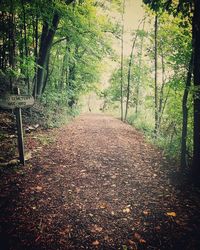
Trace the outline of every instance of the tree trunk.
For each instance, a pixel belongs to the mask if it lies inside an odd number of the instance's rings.
[[[185,169],[187,166],[187,161],[186,157],[187,153],[187,133],[188,115],[188,111],[187,104],[188,96],[190,89],[192,76],[193,62],[193,51],[190,59],[188,71],[186,81],[186,85],[184,91],[182,102],[182,110],[183,114],[182,121],[182,130],[181,147],[181,169]]]
[[[75,90],[75,86],[76,74],[76,64],[74,60],[71,63],[69,60],[68,82],[67,88],[68,94],[68,105],[70,108],[74,108],[73,107],[76,103],[75,92],[74,94]],[[74,50],[74,59],[76,60],[78,56],[78,52],[79,48],[77,45]],[[69,48],[69,52],[71,51],[69,47],[68,50]]]
[[[15,17],[13,8],[13,4],[12,0],[11,1],[11,3],[9,17],[9,66],[13,69],[11,70],[15,70],[16,62],[16,56],[15,52],[16,48],[15,35]],[[14,80],[12,76],[10,76],[10,89],[11,93],[13,91],[13,87],[15,79]]]
[[[49,24],[46,22],[44,22],[42,32],[40,44],[39,55],[38,61],[37,62],[39,66],[37,71],[36,80],[37,84],[36,91],[37,96],[41,96],[44,89],[44,87],[46,72],[48,60],[50,53],[50,51],[55,33],[58,26],[59,21],[59,17],[58,13],[55,13],[53,17],[52,26],[53,27],[49,27]]]
[[[155,85],[154,89],[155,93],[154,99],[155,101],[154,105],[155,103],[155,128],[154,133],[156,138],[157,137],[158,131],[158,121],[159,123],[158,118],[159,118],[158,113],[158,91],[157,74],[157,40],[158,24],[158,16],[156,13],[155,20],[155,25],[154,23],[155,32],[154,36],[155,42],[154,40],[155,44],[155,62],[154,60],[155,66]]]
[[[126,106],[124,119],[126,122],[127,118],[129,104],[130,90],[131,71],[132,64],[133,58],[133,53],[135,45],[137,39],[138,33],[136,33],[135,38],[134,38],[131,50],[130,59],[129,58],[128,72],[127,87],[127,91]]]
[[[38,55],[38,16],[36,13],[35,23],[33,22],[34,38],[34,49],[35,65],[35,73],[34,82],[33,95],[35,99],[37,95],[37,76],[36,78],[38,69],[37,65]]]
[[[26,18],[26,12],[24,4],[24,0],[21,0],[22,7],[23,13],[23,22],[24,36],[24,40],[25,56],[25,60],[27,63],[28,55],[28,51],[27,36]],[[28,88],[28,94],[30,94],[30,86],[29,77],[28,66],[26,66],[25,78],[25,82]]]
[[[142,34],[141,43],[140,49],[139,60],[139,66],[138,81],[136,87],[136,105],[135,110],[136,118],[138,114],[139,100],[140,91],[141,79],[141,73],[142,59],[143,49],[144,37]],[[142,30],[144,31],[145,21],[145,17],[143,20],[143,26]]]
[[[39,50],[39,57],[37,61],[37,63],[39,66],[36,73],[35,78],[35,84],[33,93],[36,97],[40,97],[41,96],[43,92],[45,87],[44,86],[46,74],[47,65],[49,56],[50,56],[50,51],[53,43],[53,39],[59,23],[60,18],[58,13],[56,12],[55,11],[53,18],[51,26],[49,26],[49,23],[45,21],[43,25],[40,43]],[[65,3],[68,5],[74,1],[75,0],[65,0]]]
[[[163,108],[164,96],[165,78],[165,70],[164,59],[163,50],[161,53],[162,70],[162,83],[159,96],[158,112],[158,130],[160,130],[161,123],[162,119],[162,109],[164,112]]]
[[[195,91],[194,96],[194,137],[193,156],[193,160],[192,169],[193,175],[195,179],[199,184],[200,182],[200,1],[198,0],[194,0],[194,12],[192,25],[193,37],[194,58],[193,77],[194,75],[194,87]]]
[[[74,92],[74,88],[75,76],[76,75],[75,72],[75,63],[69,67],[69,76],[68,81],[69,79],[68,86],[69,97],[68,101],[68,105],[71,109],[75,104],[76,102],[74,93],[72,92]]]
[[[121,121],[125,120],[124,119],[123,114],[123,91],[124,75],[124,62],[123,64],[124,56],[124,50],[123,52],[124,48],[124,20],[125,4],[125,0],[123,0],[122,13],[122,25],[121,42],[121,83],[120,87],[121,95]]]

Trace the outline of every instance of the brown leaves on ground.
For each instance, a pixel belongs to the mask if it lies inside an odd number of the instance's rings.
[[[1,198],[0,203],[1,214],[0,221],[0,230],[1,236],[0,243],[3,249],[44,249],[53,250],[58,249],[62,250],[97,249],[109,250],[126,249],[131,250],[158,249],[176,250],[174,249],[195,250],[200,249],[199,237],[200,218],[199,214],[200,202],[200,191],[186,182],[183,186],[174,174],[174,167],[163,157],[161,152],[146,142],[141,134],[133,128],[109,116],[97,115],[84,115],[67,126],[48,132],[43,132],[39,139],[37,135],[31,133],[26,139],[26,148],[31,154],[25,167],[19,166],[7,171],[1,171],[0,194]]]

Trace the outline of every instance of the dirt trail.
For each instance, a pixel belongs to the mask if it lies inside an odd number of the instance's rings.
[[[200,249],[200,233],[198,229],[200,225],[199,211],[200,207],[199,191],[190,185],[176,185],[172,174],[174,167],[163,157],[161,152],[146,142],[140,132],[116,119],[103,115],[84,115],[74,120],[71,124],[52,132],[55,142],[51,143],[35,153],[26,167],[19,167],[13,170],[2,173],[1,182],[1,200],[0,205],[1,211],[0,226],[1,236],[1,249],[33,249],[61,250],[98,249],[108,250],[115,249],[156,249],[169,249],[195,250]],[[31,149],[31,140],[29,146]]]

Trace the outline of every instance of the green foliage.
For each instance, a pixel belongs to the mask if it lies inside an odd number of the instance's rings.
[[[155,140],[154,127],[154,110],[155,106],[154,99],[154,30],[146,32],[142,30],[137,31],[139,35],[137,39],[133,57],[133,64],[131,70],[131,76],[130,97],[128,117],[127,121],[138,129],[143,131],[149,140],[163,149],[166,154],[173,158],[179,159],[180,155],[182,128],[182,101],[191,54],[192,49],[191,26],[189,19],[178,15],[173,17],[166,13],[159,13],[158,24],[158,83],[158,97],[160,110],[159,111],[159,132]],[[120,95],[120,70],[118,69],[113,74],[110,81],[110,86],[106,91],[106,98],[110,100],[110,108],[117,104],[119,109]],[[188,107],[189,114],[188,121],[188,130],[187,145],[188,155],[192,154],[193,141],[192,122],[193,117],[192,108],[192,87],[189,94]],[[128,61],[124,61],[125,66],[124,75],[125,82],[123,92],[125,101],[127,92],[126,85]],[[144,37],[143,51],[141,53],[141,37]]]
[[[140,113],[141,114],[136,115],[138,114],[129,115],[127,122],[143,132],[147,137],[151,137],[154,129],[154,125],[152,117],[152,113],[150,116],[148,111],[144,114]]]
[[[42,95],[39,99],[43,106],[41,114],[46,120],[46,126],[57,126],[62,116],[70,115],[74,116],[78,111],[79,101],[80,97],[94,89],[99,82],[103,67],[101,61],[105,56],[114,57],[114,53],[111,46],[112,35],[119,34],[119,25],[113,23],[109,16],[110,9],[120,4],[116,0],[111,2],[107,1],[102,5],[93,0],[75,1],[47,1],[33,0],[35,1],[17,0],[13,0],[11,5],[9,1],[1,1],[0,5],[1,9],[0,23],[3,28],[2,31],[3,45],[0,52],[4,55],[1,63],[3,66],[1,72],[1,78],[8,79],[4,81],[8,90],[15,82],[21,89],[21,93],[26,94],[37,93],[39,78],[37,72],[42,71]],[[52,39],[52,42],[46,52],[47,57],[43,63],[40,62],[42,44],[47,37],[46,43]],[[56,14],[58,17],[58,26],[54,26],[53,21]],[[55,36],[48,36],[55,31]],[[45,38],[44,34],[48,35]],[[48,46],[45,44],[44,48]]]

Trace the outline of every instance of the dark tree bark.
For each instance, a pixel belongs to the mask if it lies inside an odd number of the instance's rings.
[[[187,166],[187,137],[188,113],[188,109],[187,105],[188,97],[190,89],[192,77],[193,61],[193,54],[192,52],[191,58],[189,64],[186,81],[186,85],[184,91],[182,102],[182,109],[183,113],[182,122],[182,129],[181,148],[181,169],[185,169]]]
[[[71,92],[73,92],[75,79],[75,64],[74,64],[70,66],[69,69],[69,75],[68,82],[69,80],[68,85],[68,89],[70,93],[70,94],[68,101],[68,105],[71,109],[73,107],[76,102],[75,97],[72,93],[71,95]]]
[[[57,30],[60,18],[58,13],[55,11],[51,25],[50,26],[48,22],[44,21],[41,37],[39,51],[39,56],[37,62],[39,66],[35,77],[36,86],[34,88],[37,96],[40,97],[42,94],[45,88],[44,87],[45,79],[47,72],[48,64],[48,60],[53,42],[54,37],[56,30]],[[66,0],[65,2],[67,5],[73,2],[75,0]]]
[[[2,44],[0,46],[0,66],[2,70],[5,70],[7,65],[6,47],[7,35],[8,29],[6,29],[8,22],[8,18],[5,12],[1,11],[3,12],[0,12],[0,22],[1,32]]]
[[[193,38],[194,59],[193,75],[194,79],[194,87],[195,91],[194,96],[194,140],[193,155],[193,159],[192,170],[194,178],[200,183],[200,1],[198,0],[194,0],[194,12],[192,24]]]
[[[76,75],[76,64],[74,60],[71,62],[69,62],[68,79],[67,91],[69,92],[68,102],[68,106],[71,108],[75,105],[77,101],[74,94],[75,85]],[[79,47],[77,45],[74,50],[74,59],[77,60],[79,59],[79,54],[78,56],[79,51]],[[69,50],[70,52],[70,47]]]
[[[26,18],[26,12],[24,2],[24,0],[21,0],[22,7],[23,13],[23,21],[24,37],[24,43],[25,53],[26,59],[24,60],[27,60],[28,56],[28,51],[27,36]],[[28,67],[26,68],[25,77],[26,75],[25,81],[28,88],[28,94],[30,94],[30,87],[29,76]]]
[[[48,22],[44,22],[42,32],[40,44],[39,55],[38,61],[37,62],[39,66],[37,72],[36,78],[37,84],[36,92],[37,96],[41,96],[44,88],[44,85],[47,67],[48,59],[50,52],[53,40],[56,30],[58,26],[59,20],[59,16],[56,12],[53,17],[52,25],[50,28]]]
[[[11,70],[15,70],[16,62],[15,58],[16,56],[15,52],[16,48],[15,35],[15,17],[14,13],[13,4],[12,0],[11,0],[10,5],[9,22],[9,66],[13,69]],[[10,76],[10,90],[12,93],[13,89],[14,80],[12,76]]]

